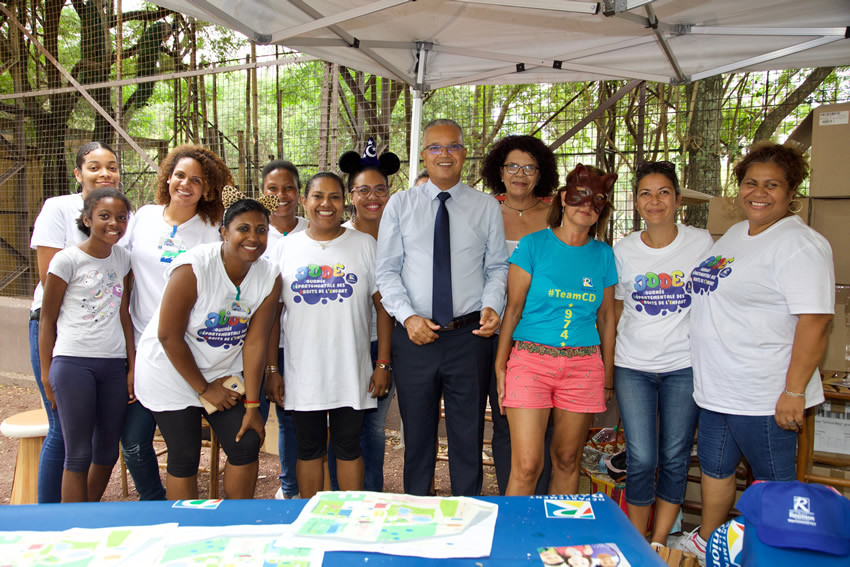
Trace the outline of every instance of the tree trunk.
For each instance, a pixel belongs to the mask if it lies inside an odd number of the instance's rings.
[[[712,195],[720,195],[722,191],[720,183],[721,129],[723,123],[722,102],[724,80],[722,76],[714,76],[687,85],[686,92],[689,123],[688,131],[683,144],[688,154],[688,161],[684,177],[684,187]],[[689,205],[685,217],[685,223],[692,226],[705,228],[707,220],[707,205]]]
[[[798,106],[821,85],[826,78],[834,71],[835,67],[820,67],[813,70],[800,86],[791,93],[779,104],[771,110],[757,128],[752,141],[756,141],[771,138],[783,120]]]

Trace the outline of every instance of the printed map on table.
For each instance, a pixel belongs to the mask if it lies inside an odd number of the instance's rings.
[[[462,497],[441,498],[366,492],[320,492],[310,500],[292,525],[292,538],[278,540],[282,544],[321,548],[326,551],[366,551],[408,556],[441,558],[482,557],[489,555],[498,511],[498,505],[470,498]]]

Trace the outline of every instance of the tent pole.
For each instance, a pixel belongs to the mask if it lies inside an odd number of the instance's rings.
[[[412,114],[411,121],[411,132],[409,154],[409,187],[415,182],[418,171],[419,142],[422,110],[422,95],[425,71],[426,55],[426,44],[419,43],[418,68],[416,85],[411,87],[413,98]]]

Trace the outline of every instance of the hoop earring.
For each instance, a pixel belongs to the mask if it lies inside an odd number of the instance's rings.
[[[116,189],[117,189],[123,193],[124,191],[125,193],[125,187],[123,181],[122,181],[118,180],[120,181],[116,184]]]
[[[81,182],[77,181],[76,182],[74,187],[75,193],[81,193],[82,191],[82,186]]]
[[[564,225],[565,213],[565,206],[562,206],[561,213],[561,219],[560,226],[562,226]]]
[[[788,205],[788,211],[794,214],[798,214],[803,208],[802,202],[798,199],[792,199]]]

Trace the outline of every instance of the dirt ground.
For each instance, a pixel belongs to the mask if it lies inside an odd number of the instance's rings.
[[[11,384],[0,384],[0,420],[18,413],[40,407],[39,393],[34,384],[30,387]],[[403,450],[400,446],[399,433],[394,429],[387,429],[386,456],[384,470],[385,492],[402,493]],[[8,504],[10,500],[17,452],[17,440],[0,435],[0,503]],[[256,498],[272,499],[279,486],[278,481],[280,467],[277,455],[261,453],[256,491]],[[116,464],[111,480],[102,501],[130,501],[139,499],[128,473],[128,497],[123,497],[120,467]],[[447,461],[438,461],[436,475],[436,491],[438,496],[447,496],[451,495]],[[493,466],[486,466],[482,495],[498,495],[497,486]],[[199,475],[199,494],[204,495],[208,494],[209,476],[203,473]],[[201,467],[208,466],[209,450],[203,450]],[[391,413],[387,424],[398,423]],[[162,464],[166,462],[166,454],[159,457]],[[164,444],[157,443],[156,449],[164,449]],[[224,456],[222,451],[221,460],[222,470],[224,465]],[[485,447],[485,453],[490,449]]]

